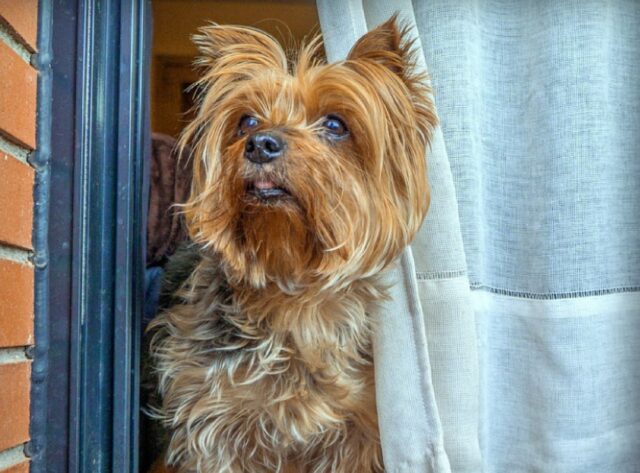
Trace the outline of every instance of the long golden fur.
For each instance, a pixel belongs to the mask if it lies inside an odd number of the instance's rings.
[[[436,118],[424,76],[416,73],[406,32],[393,18],[361,38],[344,61],[329,65],[319,60],[321,44],[318,38],[302,49],[293,63],[273,37],[252,28],[211,25],[196,38],[206,71],[200,83],[202,91],[198,115],[182,138],[193,147],[193,183],[191,197],[184,210],[191,238],[199,248],[199,264],[177,294],[181,302],[161,313],[153,323],[152,349],[162,402],[160,414],[172,434],[165,461],[179,472],[218,473],[368,473],[384,471],[377,426],[372,359],[370,308],[387,296],[378,276],[411,240],[428,212],[429,196],[424,156]],[[255,130],[277,131],[287,143],[283,157],[259,166],[245,159],[246,141]],[[249,182],[260,182],[286,189],[287,198],[263,200],[246,191]],[[339,139],[329,139],[323,126],[327,116],[338,116],[349,130]],[[255,128],[244,134],[237,129],[245,116],[255,117]]]

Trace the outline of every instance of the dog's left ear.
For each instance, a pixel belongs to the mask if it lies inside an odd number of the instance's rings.
[[[382,66],[400,78],[406,87],[416,114],[416,122],[427,142],[429,142],[432,130],[438,122],[436,115],[427,73],[417,68],[415,55],[418,51],[414,51],[414,41],[410,34],[410,26],[399,21],[396,13],[388,20],[367,33],[359,39],[348,54],[346,64],[359,64],[357,68],[361,70],[362,66],[367,67],[371,65],[375,67]]]
[[[406,82],[416,80],[415,61],[412,40],[408,38],[409,26],[400,24],[396,13],[389,20],[370,31],[361,37],[352,48],[347,57],[347,61],[367,60],[385,67],[397,75]]]

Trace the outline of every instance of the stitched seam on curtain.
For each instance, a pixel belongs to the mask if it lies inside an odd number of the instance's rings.
[[[609,288],[597,290],[550,293],[535,293],[509,290],[486,285],[479,283],[470,283],[470,289],[473,291],[479,291],[513,297],[538,300],[546,300],[567,299],[606,295],[624,293],[640,292],[640,286],[636,286]],[[415,272],[417,281],[427,281],[439,279],[452,279],[467,276],[467,270],[454,270],[450,271],[430,272]]]
[[[612,288],[597,290],[560,293],[531,293],[515,291],[493,287],[476,283],[470,285],[471,290],[476,291],[487,292],[495,294],[526,299],[543,300],[569,299],[614,294],[625,293],[640,292],[640,286]]]
[[[451,279],[461,277],[467,275],[467,271],[464,269],[460,270],[443,271],[435,272],[416,272],[415,275],[417,280],[423,280],[446,279]]]

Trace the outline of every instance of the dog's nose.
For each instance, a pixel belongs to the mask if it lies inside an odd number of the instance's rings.
[[[270,162],[281,156],[283,154],[284,146],[284,142],[281,136],[274,132],[260,132],[248,137],[245,146],[245,158],[257,164],[262,164]]]

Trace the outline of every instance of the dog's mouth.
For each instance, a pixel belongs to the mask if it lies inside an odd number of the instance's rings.
[[[270,201],[282,199],[291,196],[288,190],[278,185],[273,181],[267,178],[260,178],[247,181],[246,186],[247,193],[263,201]]]

